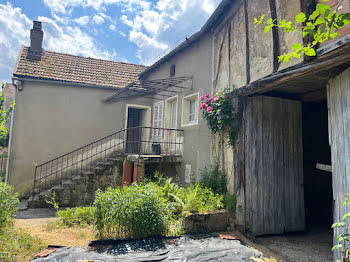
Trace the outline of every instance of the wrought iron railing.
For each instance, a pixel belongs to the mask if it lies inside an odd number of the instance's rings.
[[[100,165],[108,165],[114,161],[119,161],[123,155],[143,155],[148,156],[152,155],[161,156],[182,156],[183,144],[183,130],[146,127],[134,127],[121,130],[117,132],[51,160],[39,165],[36,165],[35,170],[33,192],[39,192],[44,189],[47,189],[56,184],[75,175],[87,173],[102,169]]]

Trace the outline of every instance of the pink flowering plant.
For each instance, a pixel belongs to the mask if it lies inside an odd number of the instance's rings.
[[[234,145],[238,128],[238,115],[233,103],[235,96],[236,98],[237,90],[235,89],[230,89],[228,88],[223,91],[217,92],[215,95],[211,96],[208,94],[200,97],[201,101],[199,109],[202,111],[203,117],[207,122],[208,127],[214,134],[219,133],[227,132],[229,136],[229,143],[232,147]]]

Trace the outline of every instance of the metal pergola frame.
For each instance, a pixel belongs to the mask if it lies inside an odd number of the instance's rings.
[[[161,97],[168,97],[170,96],[162,93],[172,93],[170,94],[180,93],[182,89],[187,89],[192,87],[192,82],[193,76],[185,76],[183,77],[175,77],[163,79],[149,80],[145,80],[131,83],[127,85],[127,86],[111,96],[103,100],[105,102],[110,102],[122,99],[125,99],[133,97],[141,97],[152,96],[155,98],[156,96]],[[181,84],[189,81],[191,81],[190,87],[183,86],[179,84]],[[169,90],[173,87],[174,89]]]

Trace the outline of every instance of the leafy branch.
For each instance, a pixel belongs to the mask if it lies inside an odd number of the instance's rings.
[[[303,12],[299,13],[295,18],[295,21],[289,21],[282,19],[277,22],[276,19],[266,19],[266,15],[262,15],[260,19],[254,18],[254,24],[259,25],[264,24],[265,28],[264,32],[268,33],[272,27],[276,27],[282,29],[287,33],[302,30],[303,38],[307,36],[311,36],[311,41],[305,45],[301,43],[294,43],[291,47],[293,51],[289,53],[285,53],[279,56],[278,55],[279,62],[283,61],[287,63],[293,57],[300,58],[302,54],[309,56],[316,56],[315,48],[319,43],[323,43],[329,39],[333,39],[340,36],[339,30],[350,23],[350,12],[340,13],[342,0],[339,1],[332,10],[329,4],[317,4],[316,8],[309,17]],[[328,2],[328,0],[318,0],[324,2]]]

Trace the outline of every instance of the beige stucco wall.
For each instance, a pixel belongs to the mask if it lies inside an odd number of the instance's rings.
[[[75,87],[59,84],[24,81],[22,85],[23,90],[17,92],[11,151],[9,182],[15,189],[21,193],[25,192],[31,188],[33,180],[35,167],[35,163],[40,164],[85,145],[124,128],[126,115],[125,110],[127,104],[142,104],[147,105],[149,102],[145,99],[134,99],[120,101],[112,103],[103,103],[102,100],[116,92],[116,90],[112,90],[84,87]]]
[[[183,108],[183,98],[189,95],[198,93],[200,95],[211,94],[212,82],[212,42],[210,34],[206,34],[198,41],[181,51],[151,72],[147,79],[162,79],[170,77],[170,65],[176,64],[176,73],[175,77],[189,76],[193,76],[193,81],[180,84],[189,88],[183,90],[178,94],[177,128],[185,130],[184,131],[183,163],[177,167],[177,172],[183,182],[185,179],[185,173],[186,165],[191,165],[191,171],[199,178],[200,170],[211,164],[211,134],[205,122],[201,119],[202,115],[198,111],[198,124],[189,126],[182,124],[182,114]],[[170,97],[174,95],[168,93]],[[175,91],[180,89],[171,89]]]

